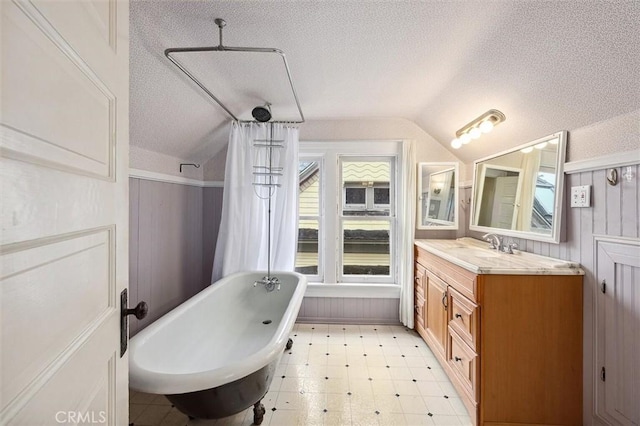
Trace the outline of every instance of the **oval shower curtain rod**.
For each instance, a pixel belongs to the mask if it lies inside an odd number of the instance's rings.
[[[282,58],[290,85],[301,119],[300,121],[284,120],[286,121],[272,121],[276,123],[300,124],[305,122],[304,117],[293,82],[291,74],[285,54],[282,50],[275,48],[243,47],[236,47],[224,46],[222,43],[222,32],[226,23],[223,19],[217,18],[214,21],[219,29],[219,46],[200,47],[172,48],[165,49],[164,53],[167,58],[190,79],[221,107],[222,107],[233,120],[240,122],[258,122],[253,120],[240,120],[221,101],[181,63],[171,55],[175,53],[206,52],[241,52],[264,53],[273,53],[277,54]]]

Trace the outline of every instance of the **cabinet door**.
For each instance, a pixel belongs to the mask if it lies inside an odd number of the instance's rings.
[[[640,279],[640,246],[633,244],[618,243],[607,241],[597,241],[597,277],[599,288],[597,298],[596,329],[597,354],[596,365],[596,414],[610,424],[629,425],[638,425],[640,421],[640,407],[638,403],[640,396]]]
[[[415,325],[418,332],[423,333],[426,327],[425,309],[426,297],[425,291],[426,279],[426,269],[416,262],[414,274],[415,292],[415,299],[414,303],[415,307]]]
[[[426,303],[427,308],[426,317],[426,332],[435,348],[442,356],[446,355],[447,313],[448,296],[447,289],[447,284],[439,278],[426,270],[427,281],[426,292],[427,292]]]

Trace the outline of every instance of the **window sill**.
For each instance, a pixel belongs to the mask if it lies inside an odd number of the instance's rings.
[[[345,283],[334,284],[318,283],[313,283],[309,282],[307,286],[305,297],[329,297],[352,298],[400,298],[400,286],[393,284],[367,284]]]

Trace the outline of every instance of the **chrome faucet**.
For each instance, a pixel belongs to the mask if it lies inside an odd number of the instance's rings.
[[[492,233],[488,233],[483,236],[484,240],[489,242],[490,244],[490,249],[494,249],[498,251],[502,251],[502,237]]]
[[[514,252],[513,250],[518,248],[518,244],[513,242],[508,244],[503,245],[502,250],[505,253],[510,254],[514,254]]]
[[[266,276],[259,280],[254,282],[253,286],[255,287],[259,284],[263,284],[267,292],[271,292],[275,289],[280,290],[281,286],[279,279],[276,277]]]
[[[492,233],[487,233],[482,238],[490,243],[490,249],[494,249],[500,252],[510,254],[514,254],[513,250],[518,248],[518,244],[513,242],[507,244],[503,244],[503,237]]]

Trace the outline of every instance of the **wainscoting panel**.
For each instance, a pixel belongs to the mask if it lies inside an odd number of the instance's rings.
[[[328,297],[305,297],[298,315],[297,322],[305,323],[330,323],[353,324],[399,324],[399,299],[393,298],[350,298]]]
[[[203,276],[203,191],[202,187],[152,181],[132,178],[130,182],[131,189],[130,194],[130,265],[131,269],[129,305],[133,306],[143,299],[149,304],[149,312],[148,317],[140,321],[133,319],[131,323],[131,336],[210,284]]]
[[[203,282],[211,283],[212,269],[220,222],[221,218],[222,208],[223,188],[219,187],[205,187],[203,190],[203,209],[202,213],[203,217],[203,253],[202,272]]]

